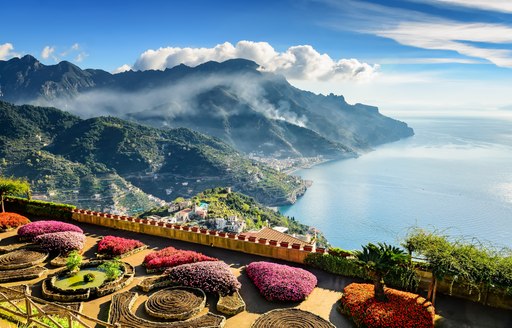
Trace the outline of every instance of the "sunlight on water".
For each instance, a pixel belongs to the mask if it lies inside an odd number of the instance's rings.
[[[512,122],[508,120],[495,120],[479,118],[449,118],[425,119],[416,118],[406,120],[415,130],[416,136],[380,147],[376,150],[358,158],[328,163],[297,172],[303,177],[314,181],[313,187],[294,205],[280,208],[283,213],[322,230],[333,245],[350,249],[359,248],[362,243],[383,241],[397,244],[410,227],[416,225],[429,228],[448,229],[447,233],[454,235],[475,236],[482,240],[502,246],[512,246]]]

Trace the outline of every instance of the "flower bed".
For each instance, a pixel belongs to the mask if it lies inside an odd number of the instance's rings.
[[[48,233],[63,232],[67,231],[74,232],[83,233],[82,229],[72,224],[67,223],[58,221],[53,221],[38,221],[27,224],[22,227],[18,230],[18,235],[20,238],[32,241],[36,237]]]
[[[16,213],[6,212],[4,213],[0,213],[0,231],[6,231],[17,228],[23,225],[30,223],[29,219],[23,216]]]
[[[61,232],[47,233],[38,236],[34,238],[34,242],[40,245],[41,248],[50,252],[58,252],[62,254],[65,254],[73,250],[79,250],[83,249],[86,240],[86,236],[82,233],[73,231],[65,231]]]
[[[431,303],[419,295],[388,288],[384,289],[389,300],[386,302],[377,302],[374,296],[374,286],[371,284],[361,284],[353,283],[345,287],[340,307],[341,311],[351,318],[358,327],[378,328],[383,327],[397,327],[403,328],[412,327],[423,328],[421,327],[430,328],[434,326],[435,310]]]
[[[114,257],[123,255],[138,249],[142,250],[147,245],[137,240],[118,237],[108,235],[104,237],[99,241],[98,246],[98,254]]]
[[[317,278],[311,273],[302,269],[269,262],[252,262],[246,268],[246,272],[249,277],[254,283],[264,297],[270,301],[291,301],[295,302],[304,300],[313,290],[317,283]]]
[[[171,280],[180,285],[199,288],[206,292],[213,293],[218,293],[222,295],[227,295],[235,292],[242,287],[240,283],[231,271],[229,266],[225,263],[220,261],[209,261],[205,262],[201,262],[181,265],[169,269],[165,272]]]
[[[184,264],[208,261],[218,261],[218,259],[204,255],[204,254],[192,251],[184,250],[178,250],[173,247],[169,247],[155,252],[147,255],[144,260],[143,263],[149,272],[156,271],[164,271],[169,268]]]

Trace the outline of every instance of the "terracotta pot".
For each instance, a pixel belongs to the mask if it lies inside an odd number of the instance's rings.
[[[301,245],[297,243],[293,243],[292,245],[292,249],[300,249]]]
[[[235,239],[236,235],[237,234],[232,233],[228,233],[228,238],[233,239]]]
[[[185,231],[189,231],[190,229],[190,227],[188,226],[182,226],[182,229]]]
[[[282,247],[286,247],[287,248],[289,244],[288,242],[280,242],[280,246]]]
[[[173,224],[169,223],[167,223],[166,222],[165,227],[169,228],[173,228]]]
[[[157,223],[157,225],[162,227],[163,225],[164,227],[165,222],[160,221],[160,222]]]
[[[248,239],[250,242],[256,242],[256,237],[254,236],[249,236]]]
[[[305,245],[303,248],[304,252],[305,251],[311,252],[313,248],[311,245]]]
[[[132,217],[127,217],[126,220],[130,222],[131,222],[135,219]]]
[[[135,222],[140,223],[141,221],[141,219],[139,218],[135,218],[134,220]]]
[[[317,247],[316,249],[316,253],[321,253],[322,255],[325,251],[325,248]]]
[[[267,239],[265,238],[259,238],[258,242],[261,244],[266,244],[267,243]]]
[[[127,220],[127,216],[120,216],[119,219],[122,220]]]
[[[226,232],[220,231],[219,230],[218,235],[221,237],[225,237],[226,236]]]
[[[270,240],[269,243],[271,246],[277,246],[278,242],[277,240]]]
[[[104,215],[108,218],[112,218],[112,215],[110,214],[106,214]]]
[[[113,217],[112,215],[113,219],[119,219],[119,215],[113,215]]]
[[[239,236],[238,234],[238,239],[241,240],[245,240],[246,238],[246,236],[242,234],[240,234]]]
[[[199,228],[195,226],[190,229],[194,232],[198,232]]]
[[[206,234],[208,230],[206,229],[200,229],[200,233],[205,234]]]
[[[217,235],[217,231],[215,230],[208,230],[208,232],[209,234],[214,236]]]
[[[177,224],[175,224],[173,225],[174,229],[179,230],[181,229],[181,225]]]

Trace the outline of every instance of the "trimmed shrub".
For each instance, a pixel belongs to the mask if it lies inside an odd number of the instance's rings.
[[[29,240],[33,240],[37,236],[49,233],[61,232],[70,231],[74,232],[83,233],[83,230],[76,226],[72,224],[67,223],[58,221],[53,221],[38,221],[30,223],[21,227],[18,231],[18,236],[25,239]]]
[[[71,219],[72,215],[72,210],[76,208],[75,206],[66,204],[62,204],[37,200],[30,200],[23,198],[10,196],[6,198],[6,207],[13,211],[29,214],[36,216],[57,219]]]
[[[405,328],[409,327],[422,328],[432,328],[434,325],[435,311],[431,303],[419,295],[388,288],[384,289],[389,301],[383,302],[378,302],[374,297],[374,288],[373,284],[362,284],[352,283],[344,288],[343,294],[340,307],[341,311],[353,320],[357,327],[378,328]]]
[[[169,277],[170,280],[180,285],[199,288],[206,292],[213,293],[218,293],[224,296],[233,293],[241,288],[241,284],[233,274],[230,268],[226,263],[219,261],[209,261],[205,262],[201,262],[181,265],[169,269],[165,272]]]
[[[275,301],[296,302],[304,300],[313,290],[317,284],[317,280],[316,276],[309,272],[299,268],[268,262],[252,262],[245,269],[247,274],[265,298],[270,301]]]
[[[82,232],[68,231],[63,231],[61,232],[56,232],[43,234],[38,236],[34,238],[34,242],[40,245],[40,247],[50,252],[58,252],[62,254],[66,254],[74,250],[79,250],[83,249],[86,240],[86,236]]]
[[[138,248],[145,246],[142,242],[134,239],[130,239],[119,237],[109,235],[104,237],[99,241],[98,246],[98,254],[104,254],[114,256],[119,256],[126,253]]]
[[[204,254],[193,251],[185,250],[178,250],[172,247],[169,247],[150,254],[148,254],[145,258],[143,263],[147,269],[152,270],[159,270],[163,271],[168,268],[173,267],[184,264],[208,261],[218,261],[218,259],[204,255]]]
[[[24,225],[30,223],[29,219],[23,216],[16,213],[6,212],[4,213],[0,213],[0,229],[5,230],[13,229]]]

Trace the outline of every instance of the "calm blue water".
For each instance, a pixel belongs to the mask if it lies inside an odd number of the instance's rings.
[[[348,249],[359,249],[361,245],[370,242],[385,242],[397,244],[405,235],[411,226],[439,229],[450,235],[476,237],[480,240],[500,246],[512,247],[512,121],[503,119],[459,118],[401,118],[416,130],[414,137],[383,146],[359,158],[327,163],[297,172],[303,178],[313,180],[314,184],[297,203],[280,209],[282,213],[322,230],[332,245]]]

